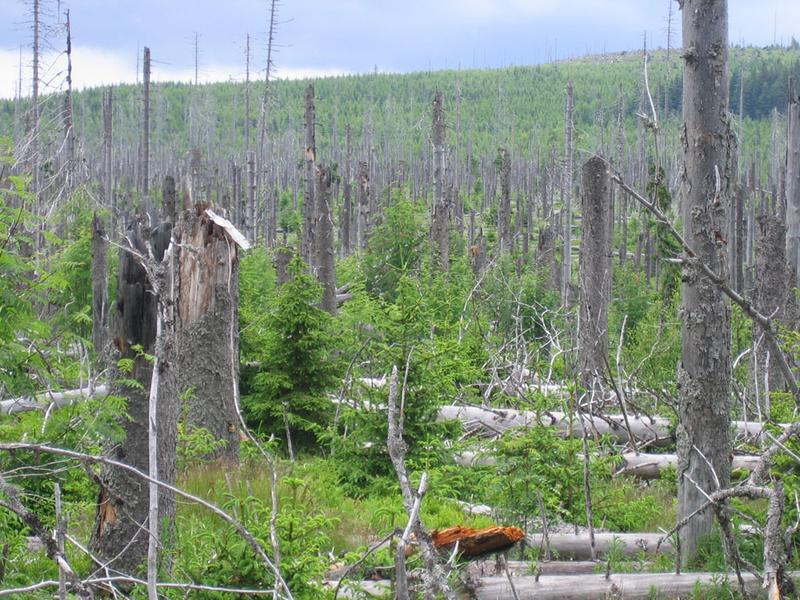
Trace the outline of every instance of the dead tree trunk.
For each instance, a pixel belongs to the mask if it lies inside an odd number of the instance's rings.
[[[117,224],[117,218],[114,192],[113,186],[113,101],[112,88],[110,87],[104,91],[103,98],[103,122],[104,126],[103,141],[104,173],[104,186],[105,204],[109,208],[111,215],[111,233],[115,235]]]
[[[682,7],[684,53],[683,104],[683,173],[685,194],[682,205],[684,235],[699,259],[717,273],[724,273],[727,268],[723,234],[727,231],[730,181],[734,141],[728,118],[728,21],[727,0],[684,0]],[[706,494],[729,486],[731,443],[730,434],[731,320],[729,302],[715,284],[696,269],[687,266],[683,275],[682,306],[682,358],[678,369],[679,409],[678,439],[679,519],[689,516],[706,502]],[[693,518],[681,533],[684,563],[692,560],[702,537],[712,532],[713,512],[706,510]]]
[[[583,227],[580,254],[580,297],[578,339],[578,367],[582,385],[586,391],[599,391],[600,383],[608,363],[608,310],[611,282],[610,187],[610,181],[606,162],[601,157],[593,157],[584,164],[581,189]]]
[[[92,258],[91,269],[92,291],[92,334],[93,350],[98,358],[97,363],[98,371],[107,367],[101,357],[107,356],[108,331],[107,326],[108,303],[107,292],[107,252],[108,244],[101,219],[95,213],[92,224]]]
[[[501,255],[510,253],[512,248],[511,231],[511,206],[510,191],[511,163],[510,154],[507,149],[499,149],[498,159],[500,175],[500,185],[501,189],[500,200],[498,211],[498,229]]]
[[[170,289],[165,281],[171,269],[164,258],[170,242],[171,226],[168,222],[148,231],[139,223],[134,223],[128,235],[132,248],[120,251],[118,295],[113,315],[114,343],[118,358],[130,360],[131,369],[121,369],[116,365],[112,366],[111,387],[113,395],[127,398],[127,418],[120,421],[126,438],[110,448],[110,458],[132,466],[145,473],[149,473],[148,436],[148,412],[153,370],[151,354],[159,352],[157,435],[158,439],[158,479],[174,486],[175,476],[177,421],[177,392],[172,343],[174,332],[168,327],[162,328],[162,338],[157,345],[157,334],[160,303],[169,303],[171,299],[159,297],[151,278],[161,278],[160,289]],[[147,529],[152,525],[160,528],[160,538],[166,546],[170,544],[175,509],[174,494],[162,489],[159,495],[159,516],[157,525],[148,524],[149,500],[148,487],[141,479],[124,470],[108,466],[103,468],[98,478],[100,489],[97,514],[90,547],[97,556],[108,562],[108,567],[112,572],[135,573],[147,555],[148,543]],[[135,387],[128,384],[131,379],[139,383]],[[142,262],[149,263],[148,273]]]
[[[573,174],[573,131],[574,127],[573,118],[574,99],[572,82],[568,81],[566,89],[565,127],[565,153],[562,183],[562,197],[564,202],[563,242],[562,263],[562,277],[561,286],[562,304],[565,306],[569,304],[569,292],[571,276],[572,248],[572,196]]]
[[[309,84],[305,91],[305,106],[304,129],[305,133],[304,144],[304,166],[303,229],[301,239],[301,256],[308,266],[315,267],[315,252],[314,232],[315,204],[314,200],[316,147],[315,142],[315,109],[314,100],[315,96],[313,84]]]
[[[449,263],[449,206],[444,187],[445,166],[444,162],[445,148],[445,127],[442,92],[437,91],[434,97],[433,104],[432,129],[432,139],[434,156],[433,173],[434,188],[433,213],[430,238],[434,249],[434,254],[443,270],[447,271]]]
[[[352,210],[352,156],[351,127],[349,123],[346,126],[346,139],[345,162],[343,188],[343,207],[340,222],[341,251],[343,256],[348,256],[351,252],[351,236]]]
[[[337,310],[334,237],[331,202],[332,194],[332,175],[329,167],[319,167],[317,171],[316,191],[315,193],[317,205],[315,210],[316,252],[317,277],[323,288],[322,309],[335,316]]]
[[[358,233],[359,247],[363,249],[366,248],[369,236],[370,216],[370,190],[369,167],[367,162],[359,162],[359,178],[358,202],[359,206],[358,223]]]
[[[783,319],[789,290],[789,269],[785,259],[786,237],[786,228],[779,217],[766,214],[757,217],[757,231],[754,305],[761,314],[770,315],[777,323]],[[753,330],[753,369],[751,387],[763,419],[768,419],[770,406],[769,399],[770,390],[783,390],[784,379],[777,362],[777,357],[770,354],[768,345],[761,327],[754,323]]]
[[[142,197],[146,205],[149,192],[149,169],[150,147],[150,92],[151,60],[150,49],[145,46],[143,60],[143,80],[144,84],[143,99],[142,144],[142,151],[140,173],[141,171],[141,179],[140,188]]]
[[[795,80],[791,77],[789,88],[788,122],[788,140],[786,166],[786,223],[787,227],[786,244],[786,258],[796,281],[800,281],[800,97],[796,94]]]
[[[179,322],[178,343],[178,361],[181,392],[192,390],[186,416],[187,426],[206,428],[215,439],[226,443],[210,454],[211,459],[218,457],[235,464],[239,457],[239,420],[237,410],[239,357],[238,346],[238,245],[211,210],[199,205],[184,212],[181,226],[179,264],[179,295],[177,302]]]
[[[66,10],[66,48],[67,64],[66,83],[67,87],[64,99],[64,122],[65,146],[67,165],[66,175],[70,186],[73,182],[72,177],[75,166],[75,138],[73,122],[72,77],[72,49],[70,15],[70,11]]]

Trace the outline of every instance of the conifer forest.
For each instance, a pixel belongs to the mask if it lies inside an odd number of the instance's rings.
[[[261,23],[241,21],[243,78],[204,82],[199,79],[201,44],[215,33],[194,34],[193,81],[167,81],[154,75],[167,67],[157,43],[141,39],[134,80],[77,86],[81,54],[73,51],[73,24],[102,9],[74,0],[2,0],[24,7],[25,35],[11,93],[0,97],[0,599],[416,599],[435,600],[797,598],[800,586],[800,43],[731,43],[736,0],[663,0],[668,34],[623,51],[583,53],[513,66],[365,72],[300,78],[280,77],[282,50],[293,44],[285,17],[310,19],[298,0],[260,1]],[[54,50],[62,67],[47,66]]]

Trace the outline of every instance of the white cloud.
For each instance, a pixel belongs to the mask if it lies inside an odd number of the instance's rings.
[[[129,55],[86,46],[75,46],[73,50],[73,89],[135,82],[137,67],[135,50]],[[64,54],[49,53],[41,59],[40,83],[40,93],[50,93],[64,90],[66,83],[66,58]],[[20,50],[0,49],[0,98],[14,98],[20,70]],[[205,83],[245,79],[242,65],[201,65],[199,77],[200,83]],[[154,81],[194,81],[194,69],[179,67],[161,63],[153,56],[152,77]],[[286,79],[333,76],[347,74],[347,70],[332,68],[302,68],[281,67],[276,74],[277,78]],[[25,49],[22,58],[22,92],[26,97],[31,91],[31,56]]]

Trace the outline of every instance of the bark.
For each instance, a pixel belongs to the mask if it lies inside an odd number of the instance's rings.
[[[359,248],[366,249],[369,236],[370,220],[370,185],[369,168],[368,163],[363,161],[359,163],[359,171],[358,178],[359,182],[358,197],[358,234]]]
[[[566,88],[565,129],[565,153],[562,186],[561,192],[564,203],[562,270],[561,288],[562,304],[565,306],[569,304],[569,290],[571,278],[572,248],[572,196],[573,174],[573,132],[574,128],[573,115],[574,102],[572,81],[568,81]]]
[[[682,7],[684,52],[683,105],[683,174],[685,193],[682,206],[684,236],[699,260],[718,273],[726,272],[725,233],[727,229],[731,165],[734,141],[728,119],[728,33],[727,0],[684,0]],[[717,285],[694,268],[684,268],[682,302],[682,358],[678,370],[679,404],[678,448],[679,498],[679,519],[689,515],[705,503],[705,494],[729,486],[731,443],[730,429],[731,326],[729,301]],[[682,560],[687,563],[693,559],[700,540],[711,532],[714,513],[705,509],[681,531]]]
[[[168,302],[167,298],[159,297],[139,258],[122,249],[120,256],[118,293],[114,314],[114,345],[120,358],[132,361],[132,372],[122,372],[116,367],[112,369],[111,394],[127,398],[127,418],[120,420],[126,439],[108,449],[109,458],[148,473],[148,412],[153,363],[144,353],[151,354],[158,352],[160,367],[159,377],[157,426],[158,430],[158,474],[161,481],[173,485],[175,480],[177,396],[174,349],[172,345],[172,332],[166,330],[157,348],[156,336],[160,302]],[[106,464],[99,475],[100,489],[97,514],[90,547],[99,558],[109,561],[110,570],[133,574],[140,567],[147,553],[148,543],[147,526],[149,502],[147,483],[129,471]],[[155,254],[150,263],[158,266],[159,272],[151,274],[164,280],[166,266],[162,261],[170,241],[170,224],[165,224],[149,231],[136,222],[128,233],[132,249],[147,258],[149,245]],[[157,525],[161,530],[160,538],[166,546],[170,545],[175,506],[173,492],[162,487],[159,497],[159,516]],[[127,382],[133,379],[140,383],[134,387]]]
[[[294,249],[287,246],[281,246],[276,249],[273,260],[276,271],[276,285],[280,286],[286,283],[290,280],[290,276],[288,272],[288,267],[295,254]]]
[[[178,344],[178,361],[181,392],[192,391],[187,404],[186,426],[202,427],[208,430],[216,440],[224,441],[225,445],[211,453],[208,458],[219,458],[237,464],[239,455],[239,434],[236,404],[238,393],[238,278],[239,266],[237,246],[223,229],[209,218],[204,206],[199,206],[184,212],[181,226],[178,288],[179,294],[177,307],[179,320]]]
[[[349,256],[351,252],[351,245],[352,201],[352,177],[351,173],[352,157],[351,128],[349,122],[346,126],[346,139],[345,162],[343,188],[343,208],[340,220],[340,235],[342,252],[343,256]]]
[[[304,261],[313,269],[316,265],[314,230],[315,214],[315,202],[314,198],[315,184],[315,165],[316,155],[315,132],[315,94],[313,84],[309,84],[305,91],[304,142],[304,165],[303,228],[301,239],[301,255]]]
[[[335,316],[337,309],[337,300],[335,262],[334,237],[331,202],[332,196],[332,175],[329,167],[319,167],[316,174],[316,189],[315,196],[317,204],[315,212],[316,252],[317,278],[323,287],[322,309]]]
[[[786,248],[786,257],[796,280],[800,281],[800,98],[797,94],[794,77],[790,78],[788,114],[788,142],[786,158],[786,223],[787,227]]]
[[[445,126],[442,93],[437,91],[433,101],[432,138],[434,158],[433,171],[434,192],[433,213],[430,238],[434,249],[434,254],[442,269],[447,271],[449,263],[449,200],[446,196],[444,187],[445,167]]]
[[[757,218],[757,234],[754,306],[760,313],[771,316],[774,322],[779,323],[785,318],[786,302],[789,291],[789,268],[785,259],[786,229],[780,218],[770,215],[763,215]],[[777,357],[771,354],[761,326],[754,322],[753,329],[753,369],[751,387],[756,397],[762,418],[768,418],[770,410],[769,391],[782,390],[784,386],[784,379],[779,366]]]
[[[107,263],[107,254],[108,242],[103,229],[103,224],[100,218],[95,213],[92,224],[92,258],[91,269],[92,291],[92,336],[93,348],[97,358],[97,367],[98,371],[104,370],[107,366],[103,357],[107,356],[108,330],[108,304],[107,281],[108,274]]]
[[[141,175],[140,190],[143,198],[147,199],[149,192],[149,172],[150,150],[150,89],[151,67],[151,55],[149,47],[145,47],[143,57],[143,105],[142,138],[142,150],[140,171]]]
[[[117,225],[117,214],[113,184],[113,92],[113,88],[109,87],[103,92],[103,150],[104,172],[104,193],[106,206],[110,209],[111,217],[111,232],[115,234]]]
[[[608,306],[611,286],[610,181],[605,161],[599,157],[593,157],[584,164],[581,189],[583,227],[580,254],[580,297],[578,337],[578,366],[581,383],[584,389],[592,393],[601,389],[601,380],[608,364]]]
[[[500,184],[501,189],[500,200],[498,211],[498,228],[500,247],[500,254],[511,253],[512,249],[511,228],[511,210],[510,193],[511,163],[510,154],[507,149],[499,149],[498,161]]]

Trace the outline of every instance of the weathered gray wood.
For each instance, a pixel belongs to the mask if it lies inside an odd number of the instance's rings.
[[[434,189],[433,214],[431,222],[430,238],[434,253],[440,267],[446,271],[449,265],[449,202],[444,190],[445,164],[444,160],[445,134],[445,125],[442,93],[438,91],[434,95],[432,115],[432,139],[434,159],[433,171]]]
[[[316,256],[315,261],[317,274],[317,278],[323,287],[323,296],[321,305],[324,310],[334,316],[337,311],[337,302],[334,241],[331,201],[332,195],[332,175],[329,167],[321,167],[317,169],[315,198],[317,205],[315,211],[316,247]]]
[[[531,576],[514,578],[514,584],[519,600],[605,600],[609,598],[623,598],[627,600],[650,600],[655,590],[659,599],[692,597],[697,584],[711,588],[726,580],[732,588],[736,588],[736,574],[704,573],[685,573],[678,575],[671,573],[638,573],[636,574],[611,574],[607,579],[604,574],[540,577],[538,582]],[[473,593],[475,600],[506,600],[513,597],[508,579],[504,576],[482,578],[479,586]],[[765,597],[766,592],[761,589],[761,579],[749,573],[742,573],[747,592]]]
[[[658,544],[664,535],[660,533],[605,533],[595,533],[595,546],[598,557],[602,557],[607,554],[613,549],[625,556],[637,556],[643,553],[649,556],[662,552],[668,552],[672,550],[672,543],[668,540],[664,540],[659,548]],[[591,560],[590,536],[586,533],[577,535],[569,533],[548,533],[550,551],[563,560]],[[544,546],[543,534],[535,533],[526,535],[526,542],[529,546],[537,548]]]
[[[735,140],[728,117],[728,21],[727,0],[684,0],[682,5],[684,77],[683,82],[683,235],[698,257],[716,273],[726,273],[725,235],[728,227],[732,164],[735,160]],[[695,269],[686,267],[683,275],[682,298],[682,358],[678,369],[679,407],[678,446],[679,466],[679,519],[690,515],[706,502],[705,491],[728,487],[730,479],[731,438],[730,434],[731,314],[729,302],[718,286]],[[694,557],[699,540],[711,532],[713,513],[707,510],[694,517],[681,532],[684,564]]]
[[[497,212],[499,246],[501,255],[511,253],[512,249],[511,228],[511,202],[510,193],[511,183],[511,159],[509,151],[505,148],[501,148],[497,158],[501,193],[499,205]]]
[[[316,154],[315,131],[315,93],[313,84],[309,84],[305,90],[304,103],[305,108],[304,119],[304,177],[303,200],[303,226],[301,238],[301,255],[303,259],[309,266],[314,267],[316,259],[315,250],[316,246],[314,226],[316,209],[314,197],[315,189],[315,168]]]
[[[106,368],[105,359],[107,355],[108,329],[107,255],[108,242],[101,219],[95,214],[92,221],[92,256],[91,269],[92,291],[92,339],[93,349],[97,357],[96,364],[99,371]]]
[[[795,78],[791,77],[789,85],[788,121],[788,141],[786,159],[786,223],[787,227],[786,248],[786,257],[797,281],[800,281],[800,98],[797,94]]]
[[[611,245],[610,178],[605,160],[599,157],[592,157],[583,165],[581,190],[582,208],[582,229],[579,261],[580,267],[580,296],[578,338],[578,370],[581,384],[586,392],[602,392],[602,380],[607,371],[608,359],[608,306],[611,288]]]
[[[574,126],[573,115],[574,107],[573,86],[572,81],[568,81],[566,88],[565,121],[565,152],[561,192],[564,205],[563,238],[561,293],[563,306],[569,305],[569,291],[572,268],[572,207],[573,163],[573,136]]]
[[[616,474],[632,476],[642,479],[658,479],[664,471],[669,468],[676,468],[678,464],[678,458],[676,454],[659,454],[635,453],[623,453],[623,461]],[[738,470],[753,471],[761,457],[752,455],[734,455],[732,459],[731,470]]]

